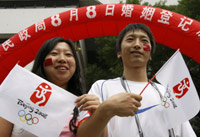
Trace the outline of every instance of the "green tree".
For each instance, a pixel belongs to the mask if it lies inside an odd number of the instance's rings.
[[[199,20],[200,22],[200,7],[199,9],[200,1],[198,0],[180,0],[179,3],[179,4],[176,11],[177,12],[181,14],[189,17],[193,19]]]
[[[115,51],[115,47],[116,37],[99,37],[95,38],[95,45],[97,50],[95,51],[97,52],[96,54],[97,58],[94,64],[88,64],[88,65],[85,71],[87,84],[87,88],[89,89],[92,83],[99,79],[106,79],[113,78],[117,76],[121,75],[122,71],[121,67],[122,68],[120,60],[117,60],[117,55]]]
[[[127,3],[132,4],[140,4],[142,0],[127,0],[126,4]]]

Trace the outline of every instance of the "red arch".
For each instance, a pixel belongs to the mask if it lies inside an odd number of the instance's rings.
[[[141,5],[127,4],[107,4],[103,5],[97,5],[79,8],[63,12],[51,17],[47,18],[42,21],[31,26],[21,31],[9,39],[0,46],[0,84],[15,64],[20,60],[20,65],[24,66],[31,62],[34,58],[39,49],[43,43],[43,42],[52,37],[59,36],[66,38],[72,39],[74,41],[87,38],[103,36],[117,36],[120,31],[128,24],[134,22],[139,22],[148,25],[151,29],[155,37],[157,43],[163,44],[171,48],[176,49],[180,48],[181,52],[195,60],[196,62],[200,63],[200,22],[179,14],[169,11],[158,8]]]

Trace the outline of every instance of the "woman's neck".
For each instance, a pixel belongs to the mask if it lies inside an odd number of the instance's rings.
[[[58,83],[54,83],[54,84],[63,89],[67,90],[67,84],[65,82],[64,84],[62,83],[63,84],[56,82]]]

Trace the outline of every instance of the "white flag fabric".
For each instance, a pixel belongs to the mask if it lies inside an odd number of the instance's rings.
[[[11,71],[3,82],[0,87],[0,116],[7,120],[32,133],[40,137],[58,137],[65,125],[69,116],[71,115],[75,106],[74,101],[77,97],[63,89],[49,82],[34,74],[23,68],[18,65],[16,65]]]
[[[199,112],[200,108],[200,103],[198,95],[189,72],[182,56],[178,49],[172,56],[161,68],[156,74],[156,78],[162,85],[166,87],[166,91],[162,102],[163,107],[165,111],[167,124],[168,128],[172,128],[192,118]]]

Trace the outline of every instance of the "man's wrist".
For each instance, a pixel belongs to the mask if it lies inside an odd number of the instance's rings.
[[[111,108],[112,108],[110,103],[108,101],[104,101],[99,107],[99,110],[103,117],[108,119],[109,121],[114,115],[114,114]]]

